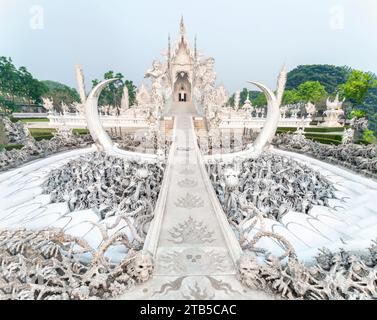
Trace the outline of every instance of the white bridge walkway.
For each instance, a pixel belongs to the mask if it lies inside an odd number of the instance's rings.
[[[162,220],[159,227],[154,230],[152,225],[150,232],[158,234],[154,243],[146,244],[148,250],[155,254],[155,270],[153,278],[149,281],[131,292],[120,297],[119,299],[241,299],[269,299],[267,295],[262,292],[250,290],[242,286],[236,278],[236,258],[241,254],[240,249],[224,215],[220,216],[220,211],[216,210],[217,198],[209,192],[211,187],[195,142],[194,132],[191,118],[192,106],[180,103],[174,106],[172,111],[175,118],[176,134],[173,153],[168,164],[167,174],[168,188]]]
[[[196,113],[191,104],[176,104],[172,111],[175,118],[176,132],[159,200],[156,207],[156,215],[147,238],[145,248],[153,254],[155,259],[155,273],[150,281],[129,291],[117,299],[269,299],[273,298],[262,292],[245,289],[236,278],[236,262],[241,252],[238,244],[221,209],[204,167],[203,160],[196,144],[192,121],[192,115]],[[301,260],[309,260],[324,246],[334,250],[341,248],[352,250],[368,247],[376,236],[377,224],[377,212],[375,204],[377,193],[377,183],[341,168],[298,154],[275,150],[274,152],[303,162],[329,179],[335,185],[339,199],[330,201],[332,208],[316,206],[308,216],[291,212],[284,217],[282,223],[266,220],[267,227],[290,240]],[[94,247],[98,246],[102,239],[101,234],[92,222],[99,222],[98,216],[92,209],[71,213],[66,203],[52,203],[49,195],[43,194],[42,185],[51,171],[60,167],[69,161],[94,150],[93,147],[54,155],[48,158],[34,161],[24,166],[0,174],[0,229],[11,229],[26,228],[35,229],[58,228],[72,235],[82,237]]]

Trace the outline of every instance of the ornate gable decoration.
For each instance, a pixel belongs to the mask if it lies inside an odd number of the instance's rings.
[[[194,61],[194,56],[192,52],[188,41],[186,38],[186,32],[184,24],[183,17],[182,17],[180,25],[180,38],[176,45],[175,49],[173,52],[171,59],[173,63],[180,64],[192,64]]]
[[[138,105],[141,106],[147,105],[151,103],[151,98],[147,88],[145,86],[143,82],[142,85],[139,87],[136,98]]]

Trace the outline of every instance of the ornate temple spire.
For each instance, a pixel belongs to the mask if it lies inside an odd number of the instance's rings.
[[[198,57],[197,46],[197,35],[195,35],[194,46],[194,56],[196,62]]]
[[[171,56],[171,37],[169,33],[168,38],[168,57],[167,55],[168,66],[170,66]]]
[[[181,36],[185,36],[186,31],[184,23],[184,19],[182,15],[181,17],[180,26],[180,32]]]
[[[250,98],[250,93],[248,90],[247,96],[245,102],[245,103],[249,103],[250,104],[251,103]]]

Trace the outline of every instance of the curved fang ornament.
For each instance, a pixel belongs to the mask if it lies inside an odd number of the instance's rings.
[[[259,88],[265,94],[267,101],[267,115],[264,127],[253,144],[253,152],[259,153],[263,151],[264,147],[272,142],[277,130],[280,117],[280,107],[282,100],[284,92],[287,79],[287,72],[284,66],[279,75],[278,81],[277,90],[276,94],[271,91],[267,86],[258,82],[253,81],[249,81],[249,83],[253,84]]]
[[[92,90],[87,99],[85,105],[85,112],[87,123],[88,128],[97,148],[100,151],[110,152],[114,149],[114,145],[108,134],[103,127],[101,123],[98,111],[98,100],[101,93],[104,88],[110,83],[118,79],[115,78],[113,79],[106,80],[100,83]]]

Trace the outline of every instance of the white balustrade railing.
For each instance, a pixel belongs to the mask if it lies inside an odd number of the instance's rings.
[[[18,119],[24,119],[47,118],[47,113],[12,113],[12,117]]]
[[[265,124],[266,118],[247,118],[240,116],[234,117],[222,117],[220,125],[220,129],[233,129],[254,128],[263,128],[264,124]],[[309,118],[301,119],[303,118],[281,118],[278,124],[278,127],[309,127],[312,120]]]
[[[106,128],[116,127],[125,128],[147,128],[150,126],[147,118],[142,116],[130,117],[129,115],[111,116],[105,115],[101,115],[100,117],[102,125]],[[52,128],[66,127],[71,128],[87,128],[87,122],[84,115],[77,114],[66,114],[62,115],[50,114],[48,116],[49,122],[48,126]]]

